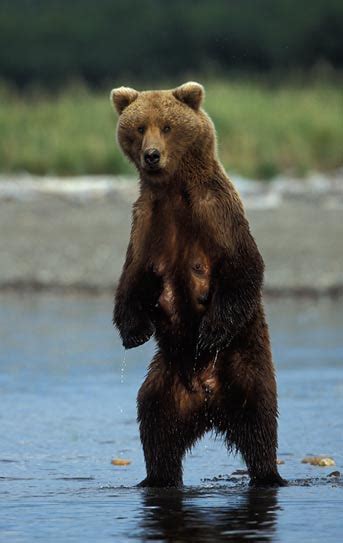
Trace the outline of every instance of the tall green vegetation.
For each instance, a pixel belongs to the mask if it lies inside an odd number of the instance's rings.
[[[269,178],[281,172],[289,171],[298,175],[304,175],[310,170],[329,170],[342,166],[343,116],[343,97],[340,84],[313,82],[307,85],[291,84],[279,86],[271,86],[259,81],[236,82],[227,80],[205,82],[207,94],[205,107],[214,120],[218,133],[219,153],[227,171],[257,178]],[[58,174],[63,175],[111,173],[115,174],[133,172],[115,144],[115,129],[116,119],[108,98],[110,86],[106,91],[92,91],[85,87],[71,87],[58,94],[17,92],[4,86],[0,90],[0,171],[14,172],[25,171],[40,174]]]

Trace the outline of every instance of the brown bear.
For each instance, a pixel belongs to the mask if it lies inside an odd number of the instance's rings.
[[[119,331],[125,348],[132,348],[142,344],[154,335],[158,348],[138,396],[138,418],[146,465],[147,476],[140,486],[165,487],[182,485],[182,461],[185,454],[205,432],[212,430],[223,435],[229,448],[239,451],[245,460],[252,483],[258,485],[281,485],[286,483],[278,473],[276,461],[277,433],[277,395],[268,330],[261,299],[264,263],[249,229],[249,225],[240,199],[217,157],[215,129],[211,120],[201,108],[204,90],[200,83],[188,82],[173,90],[139,92],[131,88],[121,87],[111,91],[111,99],[119,115],[117,137],[124,154],[135,164],[140,176],[140,195],[133,206],[132,229],[125,262],[116,292],[113,320]]]

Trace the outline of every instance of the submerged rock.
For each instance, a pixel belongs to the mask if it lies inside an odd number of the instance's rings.
[[[328,474],[327,477],[340,477],[341,475],[341,473],[337,470],[335,471],[334,471]]]
[[[310,464],[316,466],[326,467],[335,465],[335,462],[333,458],[320,456],[307,456],[309,457],[305,457],[302,461],[302,463]]]
[[[131,464],[131,460],[118,458],[116,458],[111,460],[111,464],[117,466],[126,466],[130,464]]]

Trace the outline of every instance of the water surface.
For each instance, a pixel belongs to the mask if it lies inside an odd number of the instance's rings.
[[[134,487],[144,476],[144,464],[136,420],[136,394],[154,351],[153,341],[125,354],[111,323],[111,299],[107,297],[2,294],[0,298],[0,416],[1,432],[0,455],[0,540],[8,542],[41,541],[95,541],[99,542],[184,541],[204,542],[223,541],[337,542],[343,540],[343,479],[329,476],[334,469],[343,473],[343,312],[342,304],[325,299],[318,301],[274,301],[267,304],[279,390],[279,458],[284,461],[279,472],[290,481],[289,487],[278,489],[249,489],[246,476],[231,474],[244,466],[239,457],[229,456],[220,440],[206,436],[185,460],[184,490],[156,490],[138,489]],[[324,454],[335,458],[336,468],[321,468],[302,464],[300,459],[309,454]],[[132,463],[125,468],[111,465],[113,458],[128,458]]]

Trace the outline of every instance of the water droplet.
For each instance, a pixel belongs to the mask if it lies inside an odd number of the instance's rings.
[[[215,357],[213,362],[213,366],[212,367],[214,368],[216,364],[219,352],[218,348],[216,351]]]
[[[121,374],[120,381],[122,385],[124,382],[124,375],[126,367],[126,349],[124,349],[124,354],[121,366]]]

